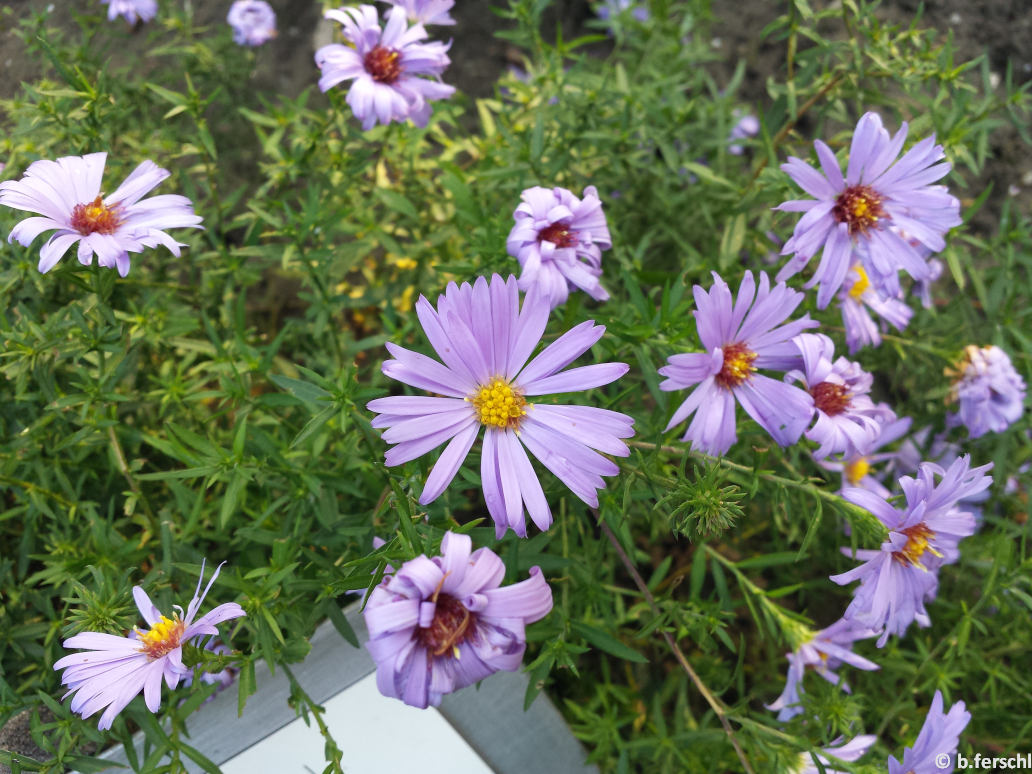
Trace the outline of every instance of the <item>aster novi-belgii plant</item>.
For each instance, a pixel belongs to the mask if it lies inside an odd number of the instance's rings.
[[[39,213],[42,217],[32,217],[21,221],[9,232],[8,243],[15,240],[28,247],[36,237],[48,230],[57,229],[40,251],[39,271],[44,273],[53,268],[71,246],[78,243],[77,258],[84,265],[91,265],[95,253],[100,267],[115,268],[123,278],[130,270],[129,253],[163,244],[178,258],[183,245],[174,240],[161,229],[181,227],[200,227],[201,218],[195,214],[190,200],[183,196],[168,194],[141,199],[171,174],[151,161],[143,161],[113,193],[104,196],[100,190],[107,153],[100,152],[81,156],[62,157],[55,161],[41,160],[31,163],[21,180],[0,182],[0,204],[19,210]]]
[[[275,12],[265,0],[235,0],[231,7],[227,16],[227,23],[233,27],[234,42],[240,45],[258,46],[277,36]]]
[[[757,373],[757,369],[766,368],[786,371],[798,366],[801,360],[798,350],[791,340],[799,333],[818,324],[806,315],[795,321],[784,323],[803,299],[803,294],[781,283],[770,289],[768,276],[761,271],[758,289],[751,271],[746,271],[736,301],[722,278],[713,272],[714,286],[708,291],[697,285],[693,288],[697,309],[693,313],[705,352],[673,355],[659,373],[667,378],[660,384],[660,390],[673,391],[698,385],[676,411],[667,426],[667,431],[697,412],[682,439],[692,441],[692,447],[714,455],[723,455],[736,440],[735,399],[782,447],[796,443],[813,416],[813,399],[809,394],[793,386]]]
[[[468,536],[448,532],[442,541],[440,557],[420,556],[405,563],[373,590],[363,611],[370,638],[366,645],[377,666],[377,686],[383,694],[420,708],[439,704],[443,695],[477,682],[497,671],[517,671],[526,647],[525,625],[541,619],[552,609],[552,593],[538,566],[531,567],[529,579],[500,588],[506,569],[501,559],[487,547],[471,552],[472,541]]]
[[[140,22],[146,23],[153,19],[157,14],[158,9],[157,0],[100,0],[108,6],[108,20],[112,21],[120,14],[130,26]]]
[[[548,297],[533,287],[520,307],[516,278],[494,275],[489,282],[481,276],[473,285],[450,283],[435,308],[421,295],[415,309],[429,341],[443,363],[393,344],[386,344],[394,359],[383,362],[383,374],[406,384],[446,397],[394,396],[372,400],[366,407],[379,414],[371,424],[384,429],[383,440],[395,446],[386,452],[386,465],[395,466],[416,458],[449,441],[427,480],[418,502],[425,505],[438,497],[453,479],[484,425],[481,473],[485,499],[500,538],[510,526],[520,537],[527,534],[524,507],[540,530],[547,530],[553,518],[527,450],[587,504],[598,507],[596,490],[605,487],[602,475],[616,475],[617,465],[597,452],[626,457],[630,451],[620,439],[633,436],[633,419],[623,414],[590,406],[534,404],[527,397],[588,390],[615,381],[629,369],[624,363],[603,363],[561,371],[598,341],[606,329],[589,320],[569,330],[528,362],[544,331],[550,311]]]
[[[363,130],[369,130],[377,123],[410,120],[419,127],[427,126],[431,112],[430,100],[451,97],[455,88],[438,80],[451,61],[446,53],[450,45],[435,41],[423,42],[428,35],[421,24],[408,25],[404,8],[396,6],[387,11],[386,24],[381,31],[377,10],[371,4],[326,11],[325,17],[342,24],[344,37],[354,46],[331,44],[318,49],[314,59],[322,72],[318,86],[324,92],[346,80],[353,81],[346,98],[355,115],[362,123]]]
[[[425,25],[455,25],[455,21],[448,12],[454,5],[454,0],[385,0],[390,4],[404,9],[409,20]]]
[[[957,402],[958,412],[948,417],[948,424],[962,424],[967,427],[971,438],[977,438],[989,432],[1001,432],[1020,419],[1024,412],[1025,382],[1014,368],[1007,353],[995,345],[980,347],[970,345],[965,348],[963,358],[954,370],[947,370],[947,374],[957,377],[950,391],[950,400]]]
[[[841,737],[833,742],[834,746],[823,748],[816,756],[823,768],[819,769],[814,765],[812,756],[807,753],[801,754],[801,762],[800,767],[792,770],[792,774],[846,774],[846,772],[832,768],[832,764],[826,756],[830,756],[836,759],[848,762],[854,762],[864,755],[877,740],[875,735],[860,735],[847,742],[841,744]]]
[[[875,405],[868,394],[874,378],[862,369],[859,364],[840,357],[834,360],[834,345],[830,338],[822,334],[801,333],[794,340],[803,358],[803,369],[789,371],[784,379],[801,381],[813,398],[816,420],[812,428],[806,431],[806,437],[820,445],[813,455],[819,459],[834,453],[842,453],[849,456],[859,455],[871,446],[880,434],[883,425],[895,420],[895,414],[883,405]]]
[[[778,721],[786,722],[803,711],[801,703],[802,684],[807,667],[811,668],[823,678],[849,692],[848,684],[839,677],[835,670],[844,663],[866,671],[878,670],[879,666],[873,662],[852,652],[852,642],[877,636],[877,632],[853,621],[844,618],[815,633],[792,652],[786,654],[789,665],[785,686],[780,696],[766,708],[772,711],[778,711]]]
[[[566,302],[570,288],[579,288],[598,301],[606,301],[610,296],[598,281],[601,276],[601,251],[611,248],[611,240],[601,203],[594,186],[587,186],[580,200],[569,190],[558,187],[551,189],[536,186],[522,191],[522,202],[514,212],[515,223],[506,241],[507,253],[517,258],[522,268],[518,285],[525,291],[536,284],[547,294],[554,308]]]
[[[781,167],[813,200],[792,200],[777,206],[778,211],[805,212],[781,253],[794,255],[776,276],[780,282],[799,272],[819,250],[823,250],[821,261],[806,287],[819,285],[817,305],[824,309],[843,282],[855,256],[860,260],[871,281],[878,289],[892,296],[899,292],[898,271],[902,268],[915,279],[927,279],[930,271],[923,256],[911,240],[936,253],[945,247],[944,236],[949,229],[960,224],[959,201],[942,186],[930,184],[948,174],[951,164],[942,160],[945,154],[933,135],[919,142],[897,161],[909,128],[906,122],[891,139],[878,115],[870,112],[861,117],[854,132],[845,177],[832,150],[821,139],[814,142],[822,173],[795,156]]]
[[[852,354],[866,346],[878,347],[881,342],[880,326],[871,317],[871,311],[898,330],[903,330],[908,324],[914,312],[899,298],[884,295],[871,285],[867,275],[859,261],[855,262],[838,293],[848,352]]]
[[[881,633],[877,646],[883,647],[890,634],[903,635],[913,620],[924,628],[931,624],[923,603],[934,598],[937,591],[937,570],[944,564],[955,562],[959,555],[958,545],[961,539],[975,533],[976,521],[971,511],[956,506],[989,487],[993,478],[984,474],[993,464],[971,468],[969,456],[963,456],[945,469],[933,463],[921,463],[916,479],[905,475],[898,480],[906,500],[906,510],[900,511],[866,488],[847,488],[842,493],[847,500],[870,511],[889,529],[888,540],[877,550],[859,550],[855,556],[865,562],[847,573],[831,576],[832,581],[844,585],[856,580],[860,583],[844,616]],[[842,549],[849,556],[850,549]]]
[[[937,774],[954,771],[955,756],[958,747],[960,734],[970,721],[972,715],[966,710],[964,701],[957,701],[946,714],[943,710],[944,703],[941,691],[936,691],[931,706],[913,747],[904,748],[903,761],[898,761],[893,755],[888,758],[888,774]],[[943,756],[947,756],[949,760],[948,765],[942,766]]]
[[[106,706],[98,724],[100,730],[109,729],[115,717],[136,696],[143,690],[146,706],[152,712],[157,712],[160,705],[162,678],[172,690],[191,672],[182,663],[182,646],[192,639],[217,634],[216,624],[245,615],[244,610],[235,602],[221,604],[195,621],[195,617],[208,592],[218,576],[222,565],[217,567],[204,591],[200,591],[204,570],[203,562],[196,591],[185,612],[177,604],[172,619],[161,614],[141,587],[133,587],[133,595],[140,613],[150,628],[146,633],[135,628],[127,637],[95,632],[83,632],[63,641],[64,648],[84,648],[88,650],[63,657],[54,664],[54,670],[64,670],[61,680],[69,689],[65,696],[75,693],[70,709],[86,719]]]

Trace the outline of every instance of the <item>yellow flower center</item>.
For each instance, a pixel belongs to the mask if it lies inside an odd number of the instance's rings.
[[[136,628],[137,637],[142,646],[139,651],[144,652],[153,660],[164,656],[171,651],[180,646],[181,639],[185,626],[176,614],[173,621],[163,616],[152,627],[149,631],[145,633]]]
[[[92,202],[88,203],[77,204],[73,209],[70,222],[71,227],[86,237],[92,233],[113,234],[121,223],[118,205],[112,207],[104,204],[100,194]]]
[[[874,189],[865,185],[852,185],[847,188],[837,197],[836,202],[832,209],[832,214],[839,222],[846,223],[850,234],[863,233],[876,224],[879,219],[887,215],[881,205],[882,198]]]
[[[525,408],[526,402],[522,395],[500,378],[496,377],[487,385],[480,388],[473,397],[469,399],[472,403],[479,419],[482,424],[499,428],[517,428],[520,418],[526,414]]]
[[[856,485],[869,474],[870,466],[866,458],[860,457],[847,464],[844,471],[848,482],[852,485]]]
[[[935,538],[935,533],[923,522],[900,531],[907,536],[907,542],[901,550],[893,553],[893,558],[900,562],[923,567],[920,563],[920,559],[926,551],[939,557],[943,555],[928,544]]]
[[[721,370],[715,377],[715,381],[721,386],[730,389],[741,385],[756,370],[751,363],[757,358],[757,354],[748,349],[744,343],[734,343],[723,347],[724,360]]]
[[[869,287],[870,283],[868,276],[862,266],[856,266],[853,270],[857,277],[848,291],[849,296],[854,300],[859,302],[862,295]]]

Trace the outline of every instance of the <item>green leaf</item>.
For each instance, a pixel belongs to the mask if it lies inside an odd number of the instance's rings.
[[[623,659],[639,663],[649,663],[647,659],[639,653],[602,630],[581,622],[571,622],[571,628],[593,646],[610,654]]]

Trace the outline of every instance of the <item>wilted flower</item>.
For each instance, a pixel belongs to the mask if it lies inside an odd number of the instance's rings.
[[[506,566],[497,555],[485,547],[471,553],[471,539],[467,536],[448,532],[441,543],[441,556],[432,558],[423,555],[404,563],[394,574],[386,578],[373,591],[363,612],[370,636],[366,646],[377,665],[377,684],[381,693],[420,708],[439,704],[443,695],[472,684],[497,671],[516,671],[521,663],[526,644],[525,625],[541,619],[552,609],[552,594],[538,566],[531,567],[529,579],[501,588]]]
[[[598,284],[601,273],[601,251],[611,247],[611,240],[601,203],[594,186],[585,187],[582,200],[566,189],[558,187],[551,189],[536,186],[522,191],[522,202],[514,212],[515,223],[506,242],[508,253],[517,258],[522,268],[518,286],[525,291],[536,284],[548,297],[553,308],[566,302],[570,288],[579,288],[598,301],[608,300],[609,294]]]
[[[394,359],[383,362],[382,373],[403,383],[447,397],[393,396],[372,400],[366,407],[379,414],[371,425],[385,429],[383,440],[396,445],[385,453],[389,467],[415,459],[450,440],[431,472],[418,501],[424,505],[436,499],[452,481],[484,425],[485,430],[481,458],[481,476],[485,499],[500,538],[510,526],[519,536],[527,536],[524,507],[540,530],[548,529],[552,516],[540,483],[528,457],[526,449],[588,505],[598,507],[597,490],[605,486],[601,476],[618,474],[618,466],[598,452],[626,457],[630,451],[620,439],[633,436],[633,419],[623,414],[590,406],[538,404],[527,402],[528,397],[586,390],[610,383],[628,371],[626,363],[603,363],[561,371],[600,339],[606,329],[589,320],[568,331],[527,362],[544,331],[550,311],[547,297],[532,287],[521,308],[515,276],[504,280],[496,274],[489,282],[480,276],[473,285],[450,283],[434,309],[422,295],[416,305],[417,314],[430,343],[444,364],[393,344],[386,344]]]
[[[21,180],[0,182],[0,203],[14,209],[38,213],[44,217],[28,217],[13,228],[8,238],[28,247],[41,232],[57,229],[40,251],[39,271],[45,273],[55,265],[72,245],[78,243],[77,258],[84,265],[91,265],[95,252],[100,266],[114,268],[124,277],[130,269],[129,252],[140,252],[145,247],[166,246],[177,258],[183,245],[170,238],[162,229],[178,227],[198,227],[202,219],[194,213],[190,200],[180,195],[159,195],[141,201],[142,197],[171,174],[148,160],[141,163],[111,195],[103,196],[100,187],[107,153],[94,153],[83,156],[62,157],[55,161],[39,160],[30,165]]]
[[[830,756],[842,761],[851,762],[859,760],[878,739],[873,735],[860,735],[846,743],[840,745],[841,737],[833,742],[836,746],[824,748],[816,756],[824,768],[818,769],[813,763],[813,758],[807,753],[801,754],[801,760],[800,767],[793,770],[792,774],[847,774],[842,771],[831,767],[831,763],[826,756]]]
[[[735,141],[753,138],[759,133],[760,125],[759,119],[754,115],[748,114],[741,117],[734,126],[729,134],[728,141],[731,143],[728,148],[728,152],[734,155],[741,155],[745,152],[743,146]]]
[[[232,5],[227,16],[227,21],[233,28],[234,40],[238,45],[258,46],[277,36],[275,12],[265,0],[236,0]]]
[[[971,469],[968,456],[963,456],[946,469],[932,463],[922,463],[916,479],[905,475],[898,480],[908,504],[901,512],[867,489],[851,488],[843,491],[845,499],[870,511],[889,529],[888,540],[877,550],[860,550],[855,556],[865,562],[851,571],[830,577],[841,586],[858,579],[860,583],[844,616],[882,633],[877,644],[882,648],[890,634],[903,635],[912,620],[925,627],[931,624],[923,603],[934,598],[937,590],[937,570],[944,564],[955,562],[959,555],[958,545],[961,539],[974,533],[977,524],[971,511],[957,507],[958,503],[986,489],[993,479],[983,473],[991,468],[992,464]],[[842,549],[849,556],[850,549]]]
[[[896,162],[909,130],[906,122],[891,139],[877,114],[867,112],[857,124],[850,150],[847,172],[843,179],[837,159],[827,145],[819,139],[814,143],[823,174],[794,156],[781,168],[815,200],[789,200],[775,209],[805,213],[781,253],[794,255],[776,277],[781,282],[799,272],[821,248],[824,255],[807,287],[819,284],[818,306],[823,309],[842,284],[854,257],[858,258],[872,281],[881,291],[894,296],[899,290],[897,272],[901,267],[917,280],[930,276],[925,260],[909,241],[913,240],[934,252],[944,249],[944,233],[961,222],[958,200],[942,186],[929,185],[950,172],[941,146],[935,144],[934,135],[921,141]]]
[[[326,11],[325,17],[341,23],[345,37],[354,47],[332,44],[319,48],[314,59],[322,72],[318,85],[323,92],[346,80],[354,80],[345,98],[366,131],[379,122],[383,124],[409,119],[420,128],[426,126],[431,113],[430,101],[450,97],[455,88],[440,81],[439,77],[450,63],[446,52],[451,45],[435,41],[421,42],[428,36],[422,25],[407,26],[405,8],[395,6],[388,11],[386,25],[381,32],[377,10],[371,5],[360,6]]]
[[[218,566],[202,594],[200,590],[204,569],[203,562],[196,592],[185,612],[177,604],[172,619],[161,614],[141,587],[133,587],[133,595],[139,610],[150,629],[145,632],[135,629],[126,637],[94,632],[81,633],[63,641],[64,648],[85,648],[90,650],[65,656],[54,664],[54,670],[64,670],[61,680],[69,689],[65,696],[75,693],[70,709],[86,718],[107,706],[98,724],[99,730],[109,729],[116,715],[142,690],[147,708],[154,713],[159,709],[162,677],[171,690],[191,672],[182,663],[182,646],[194,638],[217,634],[216,624],[245,615],[244,610],[235,602],[221,604],[195,622],[194,619],[206,595],[218,576],[222,565]]]
[[[870,448],[881,432],[882,426],[896,418],[894,413],[885,406],[875,405],[868,394],[874,378],[862,369],[859,364],[840,357],[834,361],[834,344],[830,338],[822,334],[801,333],[794,340],[803,358],[803,369],[789,371],[784,379],[801,381],[813,398],[816,420],[814,426],[805,433],[807,438],[821,445],[813,454],[818,460],[836,452],[855,456]]]
[[[776,701],[766,706],[769,710],[778,711],[778,720],[784,722],[803,712],[801,705],[802,682],[807,668],[811,668],[824,679],[849,693],[849,687],[835,671],[843,663],[868,671],[880,669],[877,664],[852,652],[852,645],[855,641],[876,636],[877,632],[844,618],[816,633],[792,652],[786,654],[789,664],[785,688]]]
[[[670,430],[698,410],[683,438],[708,454],[723,455],[736,440],[735,399],[782,447],[795,443],[813,416],[813,400],[809,394],[795,387],[756,373],[759,368],[790,370],[801,362],[799,352],[791,340],[797,334],[818,324],[806,315],[801,319],[780,325],[802,301],[803,293],[788,289],[783,282],[770,289],[767,275],[761,272],[758,290],[751,272],[746,271],[735,303],[726,283],[714,272],[714,286],[708,292],[698,285],[693,288],[697,309],[694,314],[700,339],[706,352],[673,355],[659,373],[667,378],[660,385],[660,390],[671,391],[698,385],[676,411],[665,429]]]
[[[964,357],[954,370],[948,368],[946,375],[956,377],[949,398],[958,403],[958,412],[949,419],[954,424],[964,423],[973,439],[989,432],[1001,432],[1020,419],[1024,411],[1025,382],[1014,368],[1008,355],[998,347],[992,345],[980,348],[970,344],[964,351]]]
[[[888,758],[888,774],[937,774],[954,771],[955,756],[958,747],[960,734],[970,721],[971,715],[966,710],[964,702],[958,701],[950,709],[948,713],[943,712],[944,703],[941,691],[936,691],[925,722],[912,748],[904,748],[903,760],[901,764],[893,755]],[[942,766],[943,756],[947,756],[949,760],[947,766]]]
[[[392,5],[404,9],[409,20],[426,25],[455,25],[455,20],[447,13],[454,5],[454,0],[384,0]]]
[[[156,0],[100,0],[108,6],[108,20],[111,21],[120,15],[131,25],[141,22],[148,22],[156,16],[158,8]]]
[[[870,284],[867,274],[859,262],[855,262],[838,293],[848,351],[852,354],[861,348],[867,346],[879,346],[881,342],[881,335],[878,324],[871,318],[870,311],[874,311],[880,318],[898,330],[905,329],[914,313],[906,304],[897,297],[885,296]]]

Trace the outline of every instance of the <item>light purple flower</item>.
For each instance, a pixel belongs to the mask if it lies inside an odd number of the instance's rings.
[[[344,37],[355,47],[333,44],[319,48],[314,59],[322,72],[318,86],[324,92],[346,80],[353,80],[346,99],[365,131],[371,129],[378,121],[385,125],[393,121],[411,120],[417,127],[427,126],[431,112],[430,100],[450,97],[456,90],[438,79],[450,63],[447,51],[450,45],[435,41],[423,42],[428,35],[421,24],[407,25],[405,8],[395,6],[388,11],[386,24],[381,32],[377,10],[371,5],[360,6],[326,11],[325,16],[342,24]]]
[[[943,697],[940,691],[936,691],[933,701],[920,732],[912,747],[904,749],[902,764],[893,755],[888,758],[888,774],[940,774],[954,771],[955,757],[959,743],[960,734],[970,721],[972,715],[966,711],[964,702],[958,701],[945,714]],[[949,756],[949,765],[942,767],[942,756]]]
[[[889,406],[883,403],[878,406],[884,412],[880,418],[883,423],[880,433],[873,443],[861,453],[836,460],[819,460],[818,464],[825,469],[843,474],[840,493],[849,487],[861,487],[873,492],[886,500],[892,495],[878,479],[886,473],[871,474],[872,465],[887,463],[887,468],[891,468],[901,455],[909,453],[902,446],[898,451],[878,451],[905,436],[909,431],[912,421],[909,417],[890,419],[894,415]],[[916,472],[917,462],[906,469]]]
[[[633,419],[623,414],[595,407],[527,402],[528,397],[586,390],[613,382],[629,370],[625,363],[602,363],[561,371],[600,339],[606,329],[589,320],[568,331],[527,362],[544,332],[550,309],[547,297],[533,287],[521,306],[515,276],[504,280],[495,274],[489,282],[481,276],[473,285],[450,283],[435,308],[421,295],[415,307],[430,344],[445,364],[390,343],[386,346],[395,359],[383,362],[382,373],[403,383],[446,397],[394,396],[372,400],[366,407],[379,414],[371,425],[386,429],[382,439],[395,446],[385,453],[388,467],[410,461],[449,441],[427,480],[418,502],[425,505],[438,497],[453,479],[484,425],[485,429],[481,458],[481,476],[485,499],[499,538],[511,527],[521,538],[527,535],[524,507],[540,530],[547,530],[553,517],[526,450],[592,508],[598,505],[596,490],[606,487],[601,475],[617,475],[619,467],[600,453],[627,457],[629,448],[619,439],[633,436]]]
[[[833,769],[831,763],[826,756],[830,756],[836,759],[848,762],[856,761],[865,754],[872,745],[877,741],[877,737],[873,735],[860,735],[846,743],[840,745],[841,737],[833,742],[835,746],[824,748],[816,756],[824,769],[818,769],[814,764],[811,754],[801,754],[802,767],[794,770],[792,774],[847,774],[841,770]]]
[[[94,252],[101,267],[115,268],[123,278],[130,270],[129,253],[163,244],[178,258],[182,246],[161,229],[199,226],[201,218],[195,214],[190,200],[180,195],[158,195],[142,201],[142,197],[171,175],[150,160],[141,163],[112,194],[102,196],[101,184],[107,153],[94,153],[83,156],[62,157],[55,161],[41,160],[32,163],[21,180],[0,182],[0,203],[14,209],[38,213],[42,216],[24,219],[12,229],[8,238],[28,247],[42,232],[57,229],[40,251],[39,272],[48,272],[74,244],[78,243],[77,258],[84,265],[92,265]]]
[[[860,364],[841,357],[833,361],[834,345],[830,338],[822,334],[801,333],[794,340],[803,358],[803,369],[789,371],[784,379],[801,381],[813,398],[816,420],[814,426],[806,432],[806,438],[821,444],[814,454],[815,458],[820,459],[834,453],[857,456],[870,447],[881,433],[883,425],[895,420],[895,414],[885,406],[875,405],[868,394],[874,378],[862,369]]]
[[[867,275],[860,263],[855,262],[838,293],[839,302],[843,320],[848,351],[852,354],[866,346],[880,346],[881,336],[879,325],[871,318],[870,310],[898,330],[905,329],[914,313],[899,297],[884,295],[871,285]]]
[[[648,20],[650,15],[647,6],[635,0],[604,0],[596,9],[596,13],[599,18],[604,21],[609,21],[614,17],[619,15],[630,9],[633,18],[640,22],[644,22]]]
[[[123,16],[128,24],[134,25],[138,22],[147,23],[156,16],[158,8],[156,0],[100,0],[108,6],[108,20],[112,21],[119,15]]]
[[[992,345],[980,348],[970,344],[965,348],[963,358],[954,370],[947,370],[947,375],[956,376],[949,398],[958,403],[958,413],[948,417],[948,424],[964,424],[968,429],[971,438],[977,438],[989,432],[1001,432],[1020,419],[1024,412],[1025,382],[1014,368],[1008,355],[998,347]]]
[[[874,285],[891,296],[899,292],[898,271],[901,267],[916,279],[926,279],[930,272],[922,255],[910,243],[911,239],[936,252],[945,248],[944,233],[961,222],[958,200],[942,186],[930,184],[946,175],[951,168],[933,135],[919,142],[896,162],[909,130],[906,122],[891,139],[877,114],[867,112],[858,122],[851,145],[845,178],[830,147],[818,139],[814,143],[823,174],[795,156],[781,167],[814,200],[792,200],[779,205],[778,210],[807,213],[797,223],[792,237],[785,245],[781,254],[794,254],[776,278],[781,282],[799,272],[821,248],[822,258],[807,288],[819,284],[818,307],[824,308],[842,284],[855,256],[859,259]]]
[[[911,292],[918,297],[926,310],[932,308],[931,286],[942,277],[944,269],[944,265],[939,259],[931,258],[928,262],[929,273],[928,277],[922,280],[915,281]]]
[[[109,729],[116,715],[143,690],[146,707],[156,713],[160,706],[161,682],[163,677],[170,690],[191,672],[182,664],[182,645],[195,638],[217,634],[216,624],[245,615],[244,610],[235,602],[221,604],[194,622],[195,617],[206,595],[218,576],[222,565],[216,569],[202,594],[200,589],[204,571],[203,563],[196,591],[185,612],[177,604],[172,619],[161,614],[141,587],[133,587],[133,595],[139,610],[150,629],[146,633],[136,629],[127,637],[95,632],[80,633],[62,642],[65,648],[83,648],[88,650],[63,657],[53,665],[55,670],[65,670],[60,681],[69,688],[65,696],[75,693],[70,709],[85,719],[106,707],[97,727],[102,730]]]
[[[824,679],[849,693],[848,684],[841,680],[835,670],[844,663],[866,671],[879,670],[877,664],[852,652],[852,645],[855,641],[876,636],[876,631],[843,618],[815,634],[792,652],[786,654],[789,664],[785,687],[782,693],[767,709],[778,712],[778,720],[784,723],[803,711],[801,704],[802,682],[807,668],[811,668]]]
[[[958,507],[959,502],[968,499],[990,486],[992,478],[984,474],[993,464],[970,469],[970,459],[964,455],[946,469],[932,463],[922,463],[916,478],[905,476],[898,479],[906,500],[906,510],[898,510],[876,494],[861,488],[844,489],[843,497],[875,515],[889,530],[887,541],[877,551],[859,550],[855,555],[865,563],[845,573],[830,577],[840,585],[861,581],[844,616],[882,633],[877,646],[883,647],[890,634],[903,635],[912,621],[925,628],[931,624],[923,603],[934,598],[937,591],[937,570],[944,564],[955,562],[959,555],[958,545],[961,539],[974,533],[977,524],[971,510]],[[850,549],[842,549],[849,556]]]
[[[409,20],[425,25],[453,25],[457,22],[447,13],[454,5],[455,0],[384,0],[392,5],[404,9]]]
[[[738,140],[749,139],[756,136],[760,130],[760,124],[759,120],[755,115],[747,114],[740,118],[730,132],[728,139],[729,143],[728,152],[734,155],[743,155],[744,149],[742,145],[734,141]]]
[[[275,12],[265,0],[235,0],[231,7],[227,16],[227,23],[233,27],[234,42],[240,45],[255,46],[261,45],[273,38],[277,35]]]
[[[515,223],[507,239],[506,245],[509,255],[516,257],[522,268],[519,284],[520,289],[526,291],[535,284],[548,296],[553,309],[566,302],[570,288],[579,288],[598,301],[606,301],[610,295],[600,286],[601,268],[601,251],[611,248],[611,240],[601,202],[594,186],[585,187],[582,200],[566,189],[558,187],[551,189],[536,186],[522,191],[522,202],[514,212]]]
[[[485,547],[471,553],[470,537],[449,532],[441,542],[441,556],[430,559],[424,555],[403,564],[394,575],[387,577],[373,591],[363,612],[370,638],[366,645],[377,666],[377,684],[381,693],[420,708],[439,704],[442,696],[472,684],[497,671],[516,671],[521,663],[526,644],[525,625],[541,619],[552,609],[552,593],[538,566],[531,567],[529,579],[501,588],[506,566],[497,555]]]
[[[670,430],[698,410],[682,439],[692,441],[692,447],[713,455],[723,455],[736,440],[735,399],[783,447],[797,442],[813,415],[813,399],[809,394],[793,386],[757,373],[758,368],[789,370],[799,365],[801,358],[791,339],[805,329],[817,326],[807,315],[796,321],[782,324],[803,299],[803,294],[781,283],[770,289],[768,276],[761,271],[758,290],[751,272],[746,271],[735,302],[728,286],[715,272],[713,286],[708,292],[696,284],[693,289],[697,309],[693,312],[701,342],[706,352],[673,355],[659,373],[667,378],[660,385],[660,390],[671,391],[698,385],[673,415],[665,430]]]

